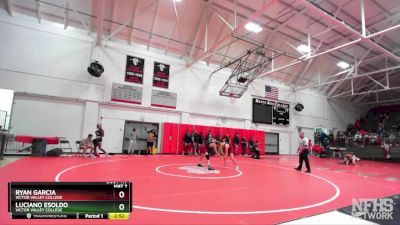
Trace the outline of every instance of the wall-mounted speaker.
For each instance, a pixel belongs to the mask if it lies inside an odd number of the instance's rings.
[[[87,69],[88,73],[95,77],[100,77],[101,75],[104,71],[104,67],[97,61],[92,61]]]
[[[297,103],[294,108],[295,110],[299,112],[303,110],[304,109],[304,105],[300,103]]]

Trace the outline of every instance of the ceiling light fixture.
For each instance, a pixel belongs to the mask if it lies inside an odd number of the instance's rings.
[[[249,31],[256,33],[258,33],[262,31],[262,27],[258,24],[251,22],[250,22],[245,25],[245,29],[247,29]]]
[[[341,61],[337,63],[337,66],[343,69],[345,69],[349,68],[350,65],[346,62],[342,61]]]
[[[298,51],[302,53],[307,54],[311,52],[311,48],[309,46],[302,44],[300,45],[296,48],[297,50]]]

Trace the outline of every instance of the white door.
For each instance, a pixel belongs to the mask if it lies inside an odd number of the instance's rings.
[[[265,153],[268,154],[279,154],[279,139],[278,141],[279,134],[277,133],[265,133],[266,140],[265,143]]]
[[[125,122],[124,120],[117,119],[103,118],[101,122],[104,130],[104,136],[102,144],[104,149],[109,153],[122,153],[123,145],[124,128]]]
[[[289,133],[279,133],[279,154],[289,154],[290,152],[290,142]]]
[[[314,129],[308,128],[302,128],[302,130],[304,133],[306,138],[312,141],[313,144],[314,142]]]

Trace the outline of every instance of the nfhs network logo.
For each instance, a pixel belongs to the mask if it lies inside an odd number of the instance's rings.
[[[393,215],[394,203],[393,199],[388,198],[385,198],[381,199],[353,199],[352,202],[352,216],[357,217],[362,219],[379,220],[393,220]]]

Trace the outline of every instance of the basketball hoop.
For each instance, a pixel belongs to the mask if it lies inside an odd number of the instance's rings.
[[[268,65],[271,63],[273,58],[276,58],[282,55],[286,55],[286,53],[273,50],[267,48],[263,45],[256,44],[255,48],[248,50],[239,56],[222,65],[211,73],[211,75],[225,68],[231,68],[231,73],[225,84],[219,92],[221,96],[224,96],[232,98],[240,98],[248,88],[249,85],[256,79],[258,75],[267,70]],[[265,57],[266,53],[266,50],[277,53],[272,57]],[[255,62],[252,60],[252,56],[259,56],[263,56],[262,60]]]

